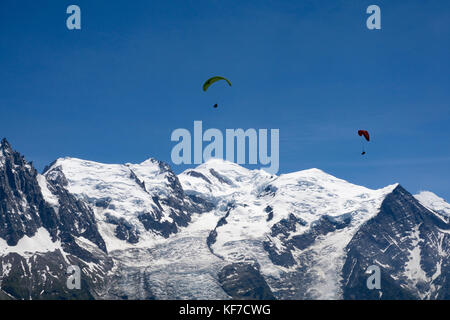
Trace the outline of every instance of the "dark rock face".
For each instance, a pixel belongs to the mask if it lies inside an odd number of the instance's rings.
[[[52,194],[58,197],[58,207],[54,208],[45,201],[41,191],[36,170],[18,153],[13,150],[7,141],[3,140],[0,145],[0,238],[4,239],[9,246],[15,246],[25,236],[32,238],[37,232],[39,228],[45,228],[48,232],[57,249],[60,243],[60,248],[53,251],[31,253],[23,256],[13,251],[0,256],[0,291],[0,298],[19,299],[93,299],[106,283],[106,274],[113,266],[112,260],[107,257],[105,244],[98,231],[93,214],[87,206],[66,192],[63,187],[66,182],[62,177],[58,177],[46,185]],[[66,285],[68,276],[66,272],[69,265],[78,265],[82,272],[81,281],[82,285],[80,290],[69,290]],[[97,246],[88,250],[80,246],[76,238],[83,237]],[[92,270],[88,264],[96,264],[96,270]]]
[[[207,182],[208,184],[212,184],[210,180],[205,176],[201,173],[193,170],[189,171],[186,174],[190,176],[200,178]]]
[[[266,221],[271,221],[273,218],[273,208],[271,206],[267,206],[265,209],[265,212],[269,214],[268,215]]]
[[[269,287],[257,268],[251,264],[241,262],[243,263],[235,263],[225,266],[218,274],[220,284],[226,293],[234,299],[239,300],[239,299],[260,300],[273,300],[275,299]]]
[[[144,212],[139,215],[138,218],[146,230],[151,230],[167,238],[172,234],[177,233],[180,227],[186,227],[191,220],[192,213],[199,213],[211,210],[208,202],[196,202],[186,195],[176,174],[173,172],[168,164],[164,162],[152,159],[152,161],[158,165],[159,169],[159,174],[166,174],[167,185],[168,191],[166,196],[158,195],[151,195],[155,205],[153,212]],[[169,216],[173,222],[161,221],[164,211],[163,206],[170,208]],[[145,191],[145,186],[141,181],[141,185]],[[140,180],[135,176],[134,174],[135,179]]]
[[[108,223],[116,225],[115,234],[118,239],[124,240],[128,242],[133,244],[138,242],[139,240],[139,231],[133,226],[129,223],[123,218],[117,218],[112,216],[107,213],[106,214],[106,220]]]
[[[12,299],[54,300],[79,299],[95,299],[97,295],[96,290],[101,288],[105,283],[105,277],[106,273],[112,266],[112,262],[108,261],[104,256],[101,261],[96,259],[99,268],[97,274],[90,271],[89,266],[82,260],[72,255],[68,256],[68,261],[63,257],[63,253],[59,250],[52,252],[34,254],[30,257],[24,257],[16,253],[11,253],[0,258],[0,268],[9,271],[1,276],[1,291]],[[80,267],[81,271],[81,289],[68,289],[66,282],[68,278],[67,269],[69,265],[76,265]]]
[[[275,186],[271,185],[267,185],[258,195],[258,198],[262,198],[268,196],[274,197],[277,191],[277,188]]]
[[[221,217],[215,227],[209,234],[206,241],[208,247],[211,253],[221,258],[223,258],[222,257],[216,254],[212,248],[212,245],[216,242],[217,236],[217,228],[227,224],[227,219],[231,212],[235,207],[235,205],[233,204],[228,204],[227,212],[226,212],[225,216]]]
[[[216,171],[214,169],[210,169],[210,173],[218,180],[222,183],[228,184],[229,185],[233,185],[232,181],[226,177],[220,174]]]
[[[134,172],[134,171],[130,169],[130,179],[131,177],[134,181],[135,179],[136,184],[138,184],[146,193],[147,191],[147,190],[145,186],[145,182],[140,180]]]
[[[87,204],[82,201],[77,199],[65,189],[67,182],[65,177],[58,167],[49,175],[47,175],[47,187],[52,194],[59,200],[58,214],[51,223],[53,227],[58,226],[61,232],[61,236],[66,238],[82,236],[94,243],[102,250],[106,252],[106,246],[98,230],[97,224],[92,210]]]
[[[332,217],[325,215],[320,218],[314,225],[312,225],[309,231],[297,236],[292,237],[291,241],[292,245],[301,250],[305,249],[314,243],[315,239],[319,236],[323,236],[340,229],[342,229],[349,225],[351,221],[351,215],[343,215],[336,217]],[[300,224],[305,225],[303,221],[299,221]]]
[[[216,206],[212,203],[202,198],[195,195],[188,195],[188,196],[194,204],[196,208],[196,210],[200,213],[208,212],[214,209],[215,207]]]
[[[180,224],[182,223],[187,224],[188,220],[181,220],[179,216],[175,216],[177,220],[174,222],[170,222],[166,221],[160,222],[154,219],[154,215],[147,213],[143,213],[138,216],[139,221],[142,223],[146,230],[151,230],[158,233],[167,239],[171,234],[178,232],[177,222]]]
[[[295,265],[295,262],[291,252],[294,248],[307,242],[312,243],[314,238],[313,234],[302,239],[297,236],[290,238],[290,234],[296,231],[298,224],[304,227],[307,223],[305,221],[290,214],[287,219],[283,219],[272,226],[271,233],[271,237],[278,237],[285,245],[284,251],[277,249],[270,239],[264,242],[264,249],[269,253],[269,257],[273,263],[279,265],[287,267]],[[273,212],[272,207],[269,212]]]
[[[32,259],[28,260],[14,252],[2,258],[0,262],[0,267],[7,267],[11,268],[7,277],[2,278],[2,290],[11,297],[22,299],[31,299],[35,300],[44,299],[94,299],[88,290],[69,290],[66,285],[66,277],[59,276],[65,274],[68,266],[65,262],[60,252],[54,252],[42,255],[38,254],[34,255]],[[87,285],[86,281],[82,280],[82,287]]]
[[[360,228],[347,247],[347,258],[342,272],[343,280],[343,293],[345,299],[449,299],[450,275],[450,240],[449,235],[450,225],[434,213],[425,208],[410,194],[399,185],[383,202],[379,214]],[[381,272],[381,289],[369,290],[366,285],[368,275],[364,273],[370,265],[379,265]],[[409,278],[409,266],[412,262],[419,265],[424,273],[418,277]]]
[[[14,151],[6,140],[2,140],[0,144],[0,238],[5,239],[8,245],[13,246],[24,236],[32,237],[43,224],[48,228],[52,236],[56,236],[55,230],[53,224],[55,213],[45,202],[41,193],[40,188],[36,179],[37,173],[35,169],[18,153]]]

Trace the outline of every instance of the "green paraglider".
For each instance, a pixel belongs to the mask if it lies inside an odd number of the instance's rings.
[[[229,85],[230,87],[232,86],[231,82],[227,79],[223,77],[219,76],[214,76],[206,81],[203,85],[203,91],[205,91],[206,92],[209,87],[214,83],[221,80],[225,80]]]

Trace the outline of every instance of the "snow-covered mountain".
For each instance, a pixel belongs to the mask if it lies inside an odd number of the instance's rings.
[[[109,164],[102,164],[90,161],[71,158],[64,158],[56,161],[45,170],[41,185],[43,190],[62,188],[90,207],[94,214],[101,234],[105,242],[108,251],[138,246],[148,246],[161,236],[166,238],[177,232],[179,228],[188,225],[192,212],[202,212],[201,208],[185,195],[177,177],[166,164],[153,159],[148,160],[140,164],[127,164],[123,165]],[[45,192],[47,203],[53,204],[53,208],[58,209],[55,192]]]
[[[317,169],[312,169],[276,176],[261,170],[250,170],[226,161],[214,159],[176,176],[167,164],[151,159],[138,164],[104,164],[72,158],[59,159],[46,168],[41,176],[4,139],[0,146],[0,298],[18,298],[196,299],[450,299],[450,205],[430,192],[422,192],[414,197],[397,184],[374,190],[352,184]],[[83,283],[81,290],[70,290],[65,287],[67,265],[76,264],[82,269]],[[381,290],[368,290],[366,268],[375,264],[381,268]]]

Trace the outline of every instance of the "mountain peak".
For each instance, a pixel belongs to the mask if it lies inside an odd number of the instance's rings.
[[[160,162],[160,161],[154,158],[151,157],[145,160],[138,164],[143,165],[148,165],[159,164]],[[130,163],[125,164],[128,165],[132,163]]]
[[[238,164],[224,159],[218,158],[210,158],[202,164],[199,165],[199,167],[202,166],[222,166],[239,167],[243,167]]]
[[[212,171],[227,175],[231,174],[232,175],[247,175],[252,171],[240,165],[230,161],[222,159],[216,158],[212,158],[194,168],[190,168],[182,172],[185,174],[192,171],[202,172],[203,173]]]
[[[285,178],[303,179],[303,178],[315,180],[331,180],[335,181],[336,180],[345,181],[334,176],[320,169],[316,168],[309,168],[311,169],[307,169],[288,173],[280,175],[280,178],[287,179]]]
[[[0,142],[0,166],[2,166],[9,161],[15,165],[26,167],[27,170],[35,170],[33,169],[32,168],[32,162],[27,162],[24,157],[24,156],[14,150],[13,149],[9,142],[4,137]]]
[[[307,169],[299,171],[300,172],[307,174],[316,175],[331,175],[322,170],[317,168],[309,168],[311,169]]]
[[[7,140],[8,139],[4,138],[0,141],[0,149],[4,150],[7,149],[11,149],[11,145],[10,144]]]

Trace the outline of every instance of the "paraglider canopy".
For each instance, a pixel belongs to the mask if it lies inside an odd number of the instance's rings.
[[[367,141],[370,141],[370,136],[368,131],[364,130],[358,130],[358,135],[360,136],[364,136]]]
[[[229,85],[230,87],[232,86],[231,82],[227,79],[223,77],[219,76],[214,76],[206,81],[203,85],[203,91],[205,91],[206,92],[209,87],[214,83],[221,80],[225,80]]]

